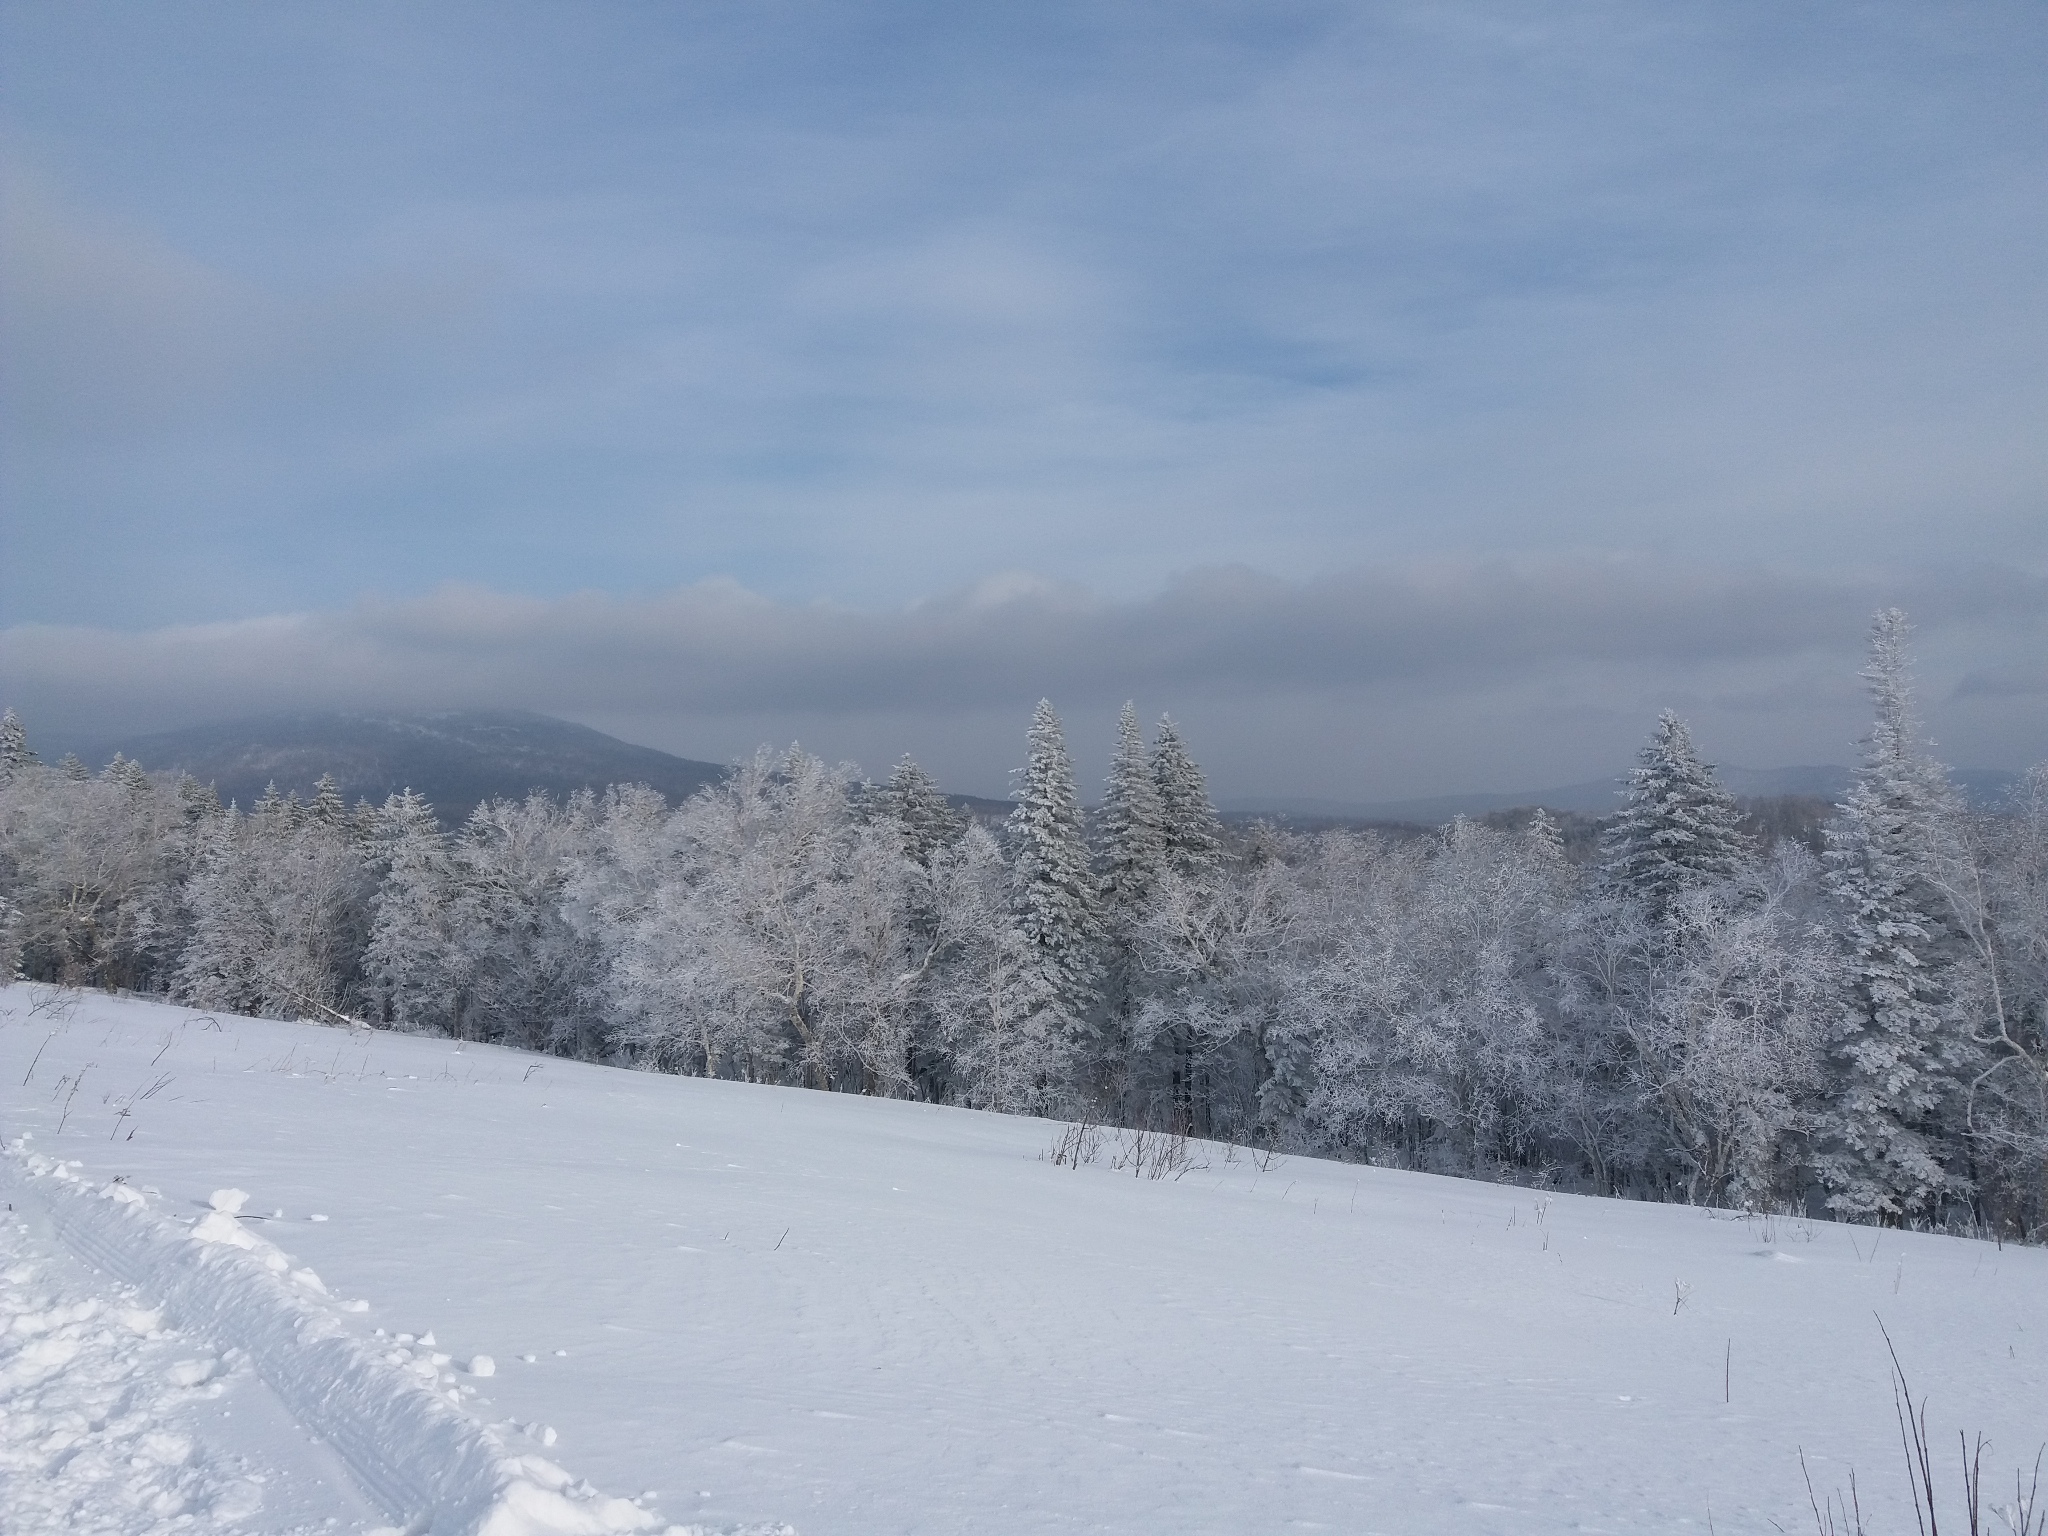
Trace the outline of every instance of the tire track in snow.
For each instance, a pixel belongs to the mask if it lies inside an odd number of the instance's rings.
[[[177,1325],[240,1350],[303,1427],[329,1444],[373,1502],[397,1523],[387,1536],[611,1536],[661,1530],[665,1536],[714,1536],[707,1527],[668,1525],[639,1502],[605,1496],[543,1457],[513,1451],[506,1438],[513,1426],[488,1426],[467,1413],[445,1357],[391,1342],[361,1340],[349,1331],[318,1278],[239,1221],[240,1193],[223,1191],[213,1210],[189,1226],[150,1210],[147,1196],[121,1181],[95,1187],[74,1163],[56,1162],[30,1151],[24,1138],[9,1145],[0,1166],[12,1187],[44,1208],[54,1229],[80,1258],[148,1294]],[[795,1536],[787,1526],[751,1527],[732,1536]]]

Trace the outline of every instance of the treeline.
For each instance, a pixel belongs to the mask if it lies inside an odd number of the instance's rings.
[[[1225,828],[1170,720],[1147,742],[1127,705],[1101,807],[1084,815],[1055,711],[1038,706],[1013,814],[999,827],[963,819],[908,758],[880,785],[800,751],[766,751],[674,810],[646,787],[485,803],[452,835],[414,794],[348,807],[327,780],[308,803],[272,792],[247,810],[118,758],[102,772],[37,763],[18,719],[0,721],[0,963],[30,979],[158,992],[202,1008],[438,1033],[662,1070],[1112,1121],[1445,1172],[1759,1209],[1823,1208],[1851,1220],[1957,1227],[2038,1239],[2048,1227],[2048,765],[2033,770],[2002,809],[1970,810],[1923,748],[1911,705],[1903,615],[1878,615],[1867,673],[1877,713],[1854,784],[1826,828],[1826,852],[1750,830],[1674,715],[1660,718],[1592,860],[1573,861],[1546,815],[1509,827],[1461,820],[1426,838]]]

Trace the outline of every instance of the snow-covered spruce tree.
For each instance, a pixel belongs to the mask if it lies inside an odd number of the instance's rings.
[[[1205,780],[1170,717],[1161,717],[1150,759],[1161,808],[1161,823],[1168,867],[1186,878],[1214,865],[1222,846],[1220,820],[1208,797]]]
[[[1117,740],[1101,807],[1093,820],[1098,854],[1100,912],[1104,933],[1101,991],[1104,1012],[1103,1057],[1093,1068],[1110,1105],[1122,1105],[1129,1114],[1135,1046],[1131,1031],[1144,996],[1143,969],[1136,952],[1137,935],[1167,870],[1163,807],[1134,704],[1127,702],[1120,711]]]
[[[926,1099],[943,1099],[948,1091],[947,1064],[929,992],[953,939],[941,874],[968,828],[968,819],[952,806],[926,771],[906,753],[893,770],[890,779],[865,799],[871,826],[892,828],[905,866],[892,883],[901,896],[896,908],[862,931],[869,941],[900,917],[912,966],[893,986],[903,1005],[897,1016],[903,1036],[902,1091]],[[877,871],[877,853],[863,844],[849,861],[849,874],[858,885]],[[870,942],[855,946],[868,959],[859,963],[863,971],[880,951]],[[862,985],[866,996],[879,999],[885,992],[871,976]],[[892,1082],[894,1072],[869,1068],[870,1083]],[[866,1056],[876,1055],[881,1047],[871,1044]],[[870,1029],[862,1038],[872,1041],[879,1037]]]
[[[1028,754],[1007,826],[1017,924],[1025,945],[1023,986],[1031,999],[1030,1012],[1044,1018],[1033,1026],[1086,1056],[1098,1055],[1087,1035],[1098,994],[1101,925],[1074,774],[1058,716],[1049,701],[1040,700],[1028,736]],[[1043,1089],[1049,1096],[1057,1085],[1047,1082]]]
[[[39,759],[30,748],[24,726],[14,710],[9,708],[0,717],[0,783],[11,780],[19,770],[39,765]]]
[[[1815,1167],[1830,1191],[1829,1206],[1846,1217],[1896,1224],[1937,1214],[1947,1198],[1968,1190],[1957,1137],[1973,1043],[1952,1017],[1943,972],[1950,954],[1931,877],[1961,809],[1942,769],[1924,751],[1913,701],[1904,613],[1888,608],[1875,616],[1865,670],[1876,714],[1853,784],[1828,829],[1827,885],[1837,904],[1846,981],[1841,1020],[1832,1049],[1833,1080]]]
[[[1101,847],[1101,891],[1104,919],[1113,932],[1136,922],[1166,865],[1165,811],[1133,703],[1126,702],[1119,715],[1117,742],[1096,826]]]
[[[893,817],[901,828],[905,854],[914,862],[929,869],[935,853],[957,840],[966,827],[965,819],[950,804],[926,771],[906,753],[894,767],[889,780],[873,796],[880,813]]]
[[[141,764],[117,752],[104,772],[104,777],[121,788],[132,799],[147,798],[152,792],[152,783]]]
[[[1161,717],[1148,765],[1157,802],[1160,846],[1145,907],[1164,902],[1181,913],[1214,908],[1229,873],[1224,867],[1220,819],[1209,801],[1204,778],[1170,717]],[[1155,1025],[1171,1019],[1167,1027],[1149,1027],[1132,1036],[1125,1071],[1135,1093],[1156,1103],[1163,1095],[1168,1123],[1181,1130],[1206,1120],[1206,1110],[1197,1113],[1197,1101],[1209,1097],[1197,1078],[1205,1073],[1199,1060],[1204,1038],[1214,1030],[1196,1027],[1196,1016],[1185,1007],[1151,1007],[1152,1000],[1140,994],[1136,1003]]]
[[[339,827],[345,824],[348,818],[348,808],[331,773],[323,773],[315,785],[313,798],[307,809],[311,817],[330,826]]]
[[[1750,841],[1739,829],[1740,812],[1708,763],[1701,761],[1683,721],[1668,709],[1660,715],[1650,741],[1639,751],[1618,816],[1601,838],[1602,870],[1616,887],[1644,902],[1651,923],[1660,923],[1684,893],[1735,878],[1751,857]]]

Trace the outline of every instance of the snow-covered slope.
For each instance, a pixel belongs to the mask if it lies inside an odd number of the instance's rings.
[[[438,1533],[793,1526],[803,1532],[1708,1531],[1811,1527],[1800,1450],[1823,1497],[1855,1476],[1871,1531],[1911,1529],[1879,1316],[1899,1346],[1952,1485],[1954,1432],[1985,1433],[2000,1487],[2048,1435],[2048,1253],[1945,1238],[1576,1198],[1295,1158],[1266,1163],[1208,1147],[1176,1178],[1134,1178],[1109,1140],[1078,1170],[1047,1159],[1057,1126],[972,1112],[626,1072],[441,1041],[240,1019],[88,994],[71,1008],[21,986],[0,992],[0,1125],[8,1249],[0,1292],[0,1471],[8,1531],[430,1528]]]

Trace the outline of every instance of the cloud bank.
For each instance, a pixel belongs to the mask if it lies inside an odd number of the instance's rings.
[[[960,788],[998,793],[1032,702],[1047,695],[1064,710],[1084,760],[1100,753],[1115,706],[1127,696],[1187,721],[1223,794],[1369,799],[1590,777],[1623,763],[1659,707],[1681,707],[1722,760],[1760,765],[1847,759],[1862,725],[1859,645],[1872,608],[1899,601],[1920,624],[1927,705],[1945,756],[1972,766],[2016,766],[2048,754],[2048,693],[2033,661],[2048,648],[2048,580],[1992,566],[1932,573],[1906,583],[1613,559],[1361,569],[1295,582],[1239,567],[1192,571],[1145,598],[1118,598],[1020,573],[886,612],[774,600],[724,580],[632,599],[587,592],[549,601],[454,585],[406,602],[367,600],[346,609],[140,631],[33,625],[0,631],[0,689],[46,739],[83,740],[283,709],[521,707],[566,716],[693,757],[730,758],[764,740],[791,740],[877,768],[908,749]]]

